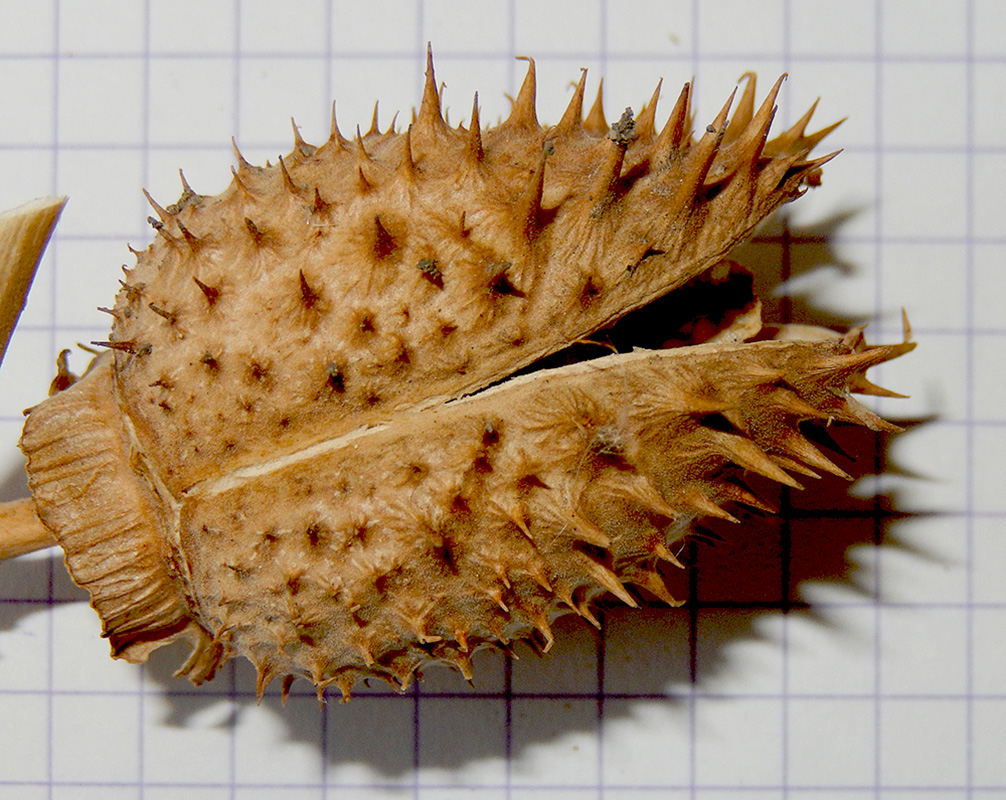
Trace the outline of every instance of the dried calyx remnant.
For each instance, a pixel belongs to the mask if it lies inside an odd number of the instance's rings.
[[[493,127],[480,124],[477,99],[467,126],[445,123],[431,59],[421,107],[404,131],[371,129],[347,140],[333,121],[331,136],[317,148],[300,139],[276,165],[254,166],[239,156],[231,185],[217,197],[199,196],[186,184],[176,205],[154,207],[155,240],[125,273],[106,353],[81,380],[31,410],[22,440],[38,515],[63,546],[74,579],[89,590],[115,655],[135,662],[176,637],[190,640],[194,653],[179,672],[200,683],[232,655],[246,655],[258,668],[259,691],[281,676],[285,694],[297,676],[347,695],[358,680],[377,676],[404,690],[423,665],[441,661],[470,677],[473,651],[524,639],[548,650],[554,617],[569,610],[593,621],[592,604],[605,594],[631,605],[652,595],[674,604],[660,567],[674,564],[692,520],[705,516],[733,519],[743,505],[763,507],[743,481],[753,472],[793,486],[791,473],[842,472],[804,437],[799,426],[808,419],[889,428],[850,394],[883,392],[864,378],[866,369],[910,350],[911,343],[868,347],[859,331],[798,341],[765,341],[756,301],[692,330],[689,347],[628,351],[544,370],[554,355],[675,289],[704,280],[713,290],[737,271],[716,264],[772,210],[818,182],[822,159],[809,160],[809,151],[831,129],[805,134],[810,113],[775,139],[767,139],[779,82],[756,109],[752,75],[727,125],[733,97],[696,140],[691,133],[690,86],[686,84],[661,130],[655,125],[656,98],[609,127],[599,98],[584,116],[585,74],[558,125],[542,126],[536,118],[533,61],[507,120]]]

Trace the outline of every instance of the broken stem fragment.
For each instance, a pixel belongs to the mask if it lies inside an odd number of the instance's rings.
[[[36,517],[32,500],[26,498],[0,504],[0,561],[56,545],[56,541],[50,532]]]
[[[0,359],[1,363],[16,323],[24,306],[36,269],[67,198],[63,197],[47,197],[37,199],[11,210],[0,213]]]

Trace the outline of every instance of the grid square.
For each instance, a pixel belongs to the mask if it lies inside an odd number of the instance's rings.
[[[784,649],[782,645],[782,632],[784,621],[778,612],[729,608],[725,609],[700,609],[697,620],[696,673],[699,687],[703,693],[722,694],[780,694],[784,685]]]
[[[820,326],[843,332],[856,323],[866,320],[875,325],[878,304],[875,247],[849,241],[832,244],[828,239],[828,221],[824,220],[817,226],[812,225],[790,229],[795,240],[789,244],[790,279],[771,289],[765,315],[778,320]],[[801,237],[816,240],[809,243],[800,242]],[[782,313],[787,305],[789,309],[788,320]],[[789,299],[784,305],[784,295]]]
[[[685,704],[680,701],[668,701],[658,704],[644,704],[634,700],[609,699],[605,702],[602,750],[602,767],[605,784],[637,788],[674,785],[682,782],[690,769],[692,728]],[[632,732],[641,725],[655,733],[647,748],[640,748]]]
[[[4,73],[3,100],[7,108],[14,110],[30,109],[30,113],[6,112],[0,116],[0,141],[6,146],[26,145],[34,147],[51,146],[56,122],[55,103],[38,103],[36,98],[52,96],[55,84],[55,62],[46,59],[24,58],[7,60],[3,65]],[[15,202],[24,202],[28,197],[23,197]]]
[[[420,6],[408,0],[371,0],[362,4],[341,4],[333,6],[332,23],[332,43],[334,51],[339,54],[370,54],[375,56],[416,53],[425,43],[419,34]],[[395,25],[389,25],[388,20],[395,20]]]
[[[974,417],[979,420],[1006,425],[1006,406],[1003,401],[1006,396],[1006,373],[992,366],[1002,362],[1002,336],[976,333],[972,337],[973,380],[972,395]]]
[[[479,51],[486,54],[496,53],[505,54],[509,47],[510,24],[508,7],[500,3],[471,3],[466,0],[442,0],[436,3],[423,5],[422,27],[425,38],[433,43],[434,53],[438,67],[445,56],[472,55],[472,31],[478,31]]]
[[[478,787],[460,787],[454,788],[439,786],[426,789],[420,786],[416,794],[406,793],[388,795],[388,798],[402,797],[403,799],[416,797],[420,800],[509,800],[510,795],[507,789]],[[385,796],[381,794],[380,799],[384,800]]]
[[[962,700],[926,700],[914,698],[904,700],[880,699],[881,738],[879,743],[881,783],[886,786],[921,787],[959,786],[966,782],[967,703]]]
[[[12,146],[0,150],[0,175],[4,176],[0,184],[0,208],[6,210],[19,206],[29,198],[59,194],[55,187],[56,165],[57,161],[55,151],[45,147],[41,148],[32,146],[20,147]],[[51,138],[51,134],[45,133],[40,127],[36,129],[31,122],[41,140]]]
[[[512,714],[511,741],[513,748],[511,782],[514,787],[534,785],[540,793],[543,787],[549,787],[550,794],[554,787],[579,787],[596,785],[598,777],[599,750],[596,730],[598,711],[595,699],[584,700],[535,698],[529,699],[514,698],[511,703]]]
[[[1003,744],[1006,739],[1006,700],[998,698],[988,700],[976,705],[973,710],[972,737],[972,764],[974,785],[996,787],[1001,790],[1006,784],[1006,759],[1002,758]],[[982,797],[996,797],[979,792],[975,796]]]
[[[926,329],[947,330],[962,329],[973,323],[966,306],[967,286],[964,276],[968,257],[968,248],[962,243],[934,243],[898,242],[882,244],[880,251],[885,305],[889,303],[895,310],[906,309],[913,327],[923,335]]]
[[[778,786],[782,782],[783,718],[777,703],[773,700],[755,699],[721,699],[697,698],[695,702],[695,714],[698,738],[695,744],[695,780],[698,785],[728,787]]]
[[[963,694],[967,689],[968,657],[967,646],[967,612],[962,609],[947,609],[927,608],[925,614],[920,614],[917,608],[907,607],[882,607],[880,611],[880,636],[881,642],[880,669],[882,691],[887,695],[946,695]]]
[[[142,738],[144,777],[146,782],[184,785],[229,783],[232,779],[231,749],[233,744],[233,733],[229,724],[235,711],[233,705],[227,698],[206,698],[191,695],[169,696],[150,694],[145,701]],[[186,789],[191,797],[194,789],[190,786]],[[200,787],[197,791],[202,795],[207,787]],[[174,724],[165,724],[167,719],[175,720]]]
[[[971,580],[974,603],[1006,604],[1006,581],[1003,581],[1002,565],[1006,563],[1006,534],[1000,517],[979,517],[972,520],[972,558],[973,568]]]
[[[973,674],[973,691],[978,695],[991,694],[1006,696],[1006,650],[1002,645],[1003,632],[1006,631],[1006,608],[977,608],[972,610],[973,644],[971,659]]]
[[[959,605],[968,601],[969,578],[963,545],[966,539],[966,519],[956,516],[911,518],[893,523],[884,545],[877,553],[881,581],[880,588],[881,600],[886,603],[945,603],[949,605]]]
[[[516,694],[582,694],[593,696],[598,690],[597,660],[598,648],[597,632],[579,617],[567,615],[558,619],[551,625],[555,641],[553,647],[544,658],[522,657],[512,663],[512,691]]]
[[[882,142],[885,147],[961,147],[965,144],[967,115],[966,96],[957,90],[965,81],[965,66],[961,64],[887,63],[882,72],[881,95],[883,99]]]
[[[885,154],[881,186],[884,198],[883,213],[883,234],[887,237],[899,237],[928,239],[946,237],[959,238],[965,235],[967,228],[967,192],[966,187],[967,165],[964,155],[944,154],[929,154],[922,152],[912,154],[890,153]]]
[[[973,174],[971,178],[972,195],[966,199],[970,202],[969,210],[973,217],[972,226],[972,234],[979,239],[985,238],[998,245],[1002,245],[1004,236],[1003,221],[1003,201],[1002,188],[1006,183],[1006,158],[994,153],[987,154],[979,152],[973,156]],[[1002,325],[1001,315],[998,324]]]
[[[57,51],[54,22],[58,0],[52,0],[33,4],[30,14],[24,13],[25,7],[22,0],[0,0],[0,18],[14,23],[0,26],[0,53],[11,54],[51,54]]]
[[[346,784],[358,785],[370,783],[399,783],[411,785],[412,779],[410,773],[413,763],[413,725],[416,701],[412,698],[394,696],[378,697],[355,697],[347,704],[329,702],[327,706],[326,781],[331,787]],[[399,746],[388,747],[389,742],[399,743]]]
[[[935,790],[931,787],[925,787],[924,800],[970,800],[974,795],[967,791],[955,790]],[[882,789],[880,796],[885,800],[919,800],[921,793],[917,790]],[[855,800],[861,800],[864,796],[862,791],[858,791]],[[818,798],[824,800],[823,793],[819,793]],[[829,794],[828,800],[832,800]],[[992,800],[993,796],[987,800]]]
[[[967,461],[965,443],[958,433],[960,427],[932,422],[911,429],[898,436],[889,447],[888,460],[892,465],[915,464],[915,473],[899,475],[889,472],[879,477],[873,490],[885,493],[893,492],[897,499],[899,512],[941,511],[946,512],[963,511],[968,507],[967,492],[967,474],[971,466]],[[933,458],[933,453],[939,453],[939,459]]]
[[[981,147],[1006,147],[1006,133],[1002,125],[1002,111],[1006,106],[1006,63],[990,63],[982,65],[981,69],[975,71],[974,95],[974,145]]]
[[[61,190],[73,198],[64,210],[59,225],[59,232],[62,237],[92,237],[96,231],[119,231],[121,226],[139,222],[139,187],[143,184],[140,161],[136,156],[138,151],[131,152],[112,149],[80,149],[61,152],[59,173]]]
[[[24,630],[18,635],[25,637],[25,647],[40,649],[42,637],[48,638],[48,633],[43,633],[35,617],[44,617],[43,606],[48,605],[49,589],[49,571],[51,567],[61,568],[60,559],[55,550],[49,550],[0,562],[0,602],[7,601],[3,606],[5,625],[1,630]],[[4,495],[0,502],[6,502],[25,495],[17,491],[17,497]],[[6,680],[0,680],[0,687],[10,687]],[[13,437],[13,443],[17,442],[17,437]],[[0,672],[4,665],[0,661]],[[49,622],[43,621],[47,628]]]
[[[297,4],[290,4],[286,13],[277,13],[277,6],[269,0],[242,0],[240,7],[240,46],[243,53],[283,54],[300,56],[310,53],[323,53],[327,48],[328,31],[323,23],[332,6],[324,0],[297,0]]]
[[[154,145],[210,145],[228,141],[230,136],[241,132],[235,130],[235,98],[234,65],[193,57],[171,59],[151,59],[149,80],[151,101],[149,111],[149,140]]]
[[[107,641],[101,637],[101,625],[98,617],[88,605],[81,603],[65,603],[55,608],[53,614],[52,686],[57,691],[83,692],[90,691],[132,695],[140,688],[141,672],[136,666],[124,661],[109,659],[109,649]]]
[[[812,514],[806,519],[795,519],[791,526],[791,545],[789,565],[790,597],[795,601],[825,602],[835,605],[861,604],[867,594],[873,590],[873,571],[876,552],[872,544],[875,531],[873,520],[851,515],[847,517],[829,517],[827,510],[820,516]]]
[[[351,794],[345,795],[362,800],[413,800],[417,796],[414,787],[401,788],[376,785],[378,786],[351,786]],[[426,799],[431,797],[431,793],[426,793],[419,789],[419,797]],[[264,797],[259,800],[269,800]]]
[[[696,599],[702,602],[721,602],[758,604],[777,603],[784,599],[785,589],[783,584],[781,531],[772,526],[772,521],[757,519],[752,527],[734,533],[731,528],[729,540],[717,547],[707,547],[700,550],[697,567],[700,571]]]
[[[134,54],[142,50],[145,38],[145,5],[131,0],[94,0],[85,4],[63,2],[59,3],[59,21],[60,49],[79,55],[84,53],[107,55],[126,53]],[[115,26],[107,24],[110,19],[115,19]]]
[[[499,786],[506,780],[506,750],[505,709],[503,700],[475,700],[459,698],[422,698],[419,708],[419,781],[427,785],[459,785],[472,787]]]
[[[149,3],[150,15],[149,28],[150,49],[152,53],[170,55],[199,53],[206,54],[233,54],[236,48],[236,27],[238,0],[225,0],[209,4],[201,0],[172,0],[172,3]]]
[[[699,39],[696,45],[705,54],[722,54],[747,59],[756,54],[776,54],[784,50],[784,3],[780,0],[766,0],[758,4],[757,12],[752,15],[750,5],[743,0],[709,0],[694,6],[699,30]]]
[[[17,732],[9,731],[4,738],[4,745],[0,750],[0,774],[4,781],[47,781],[49,766],[49,720],[45,709],[46,699],[43,695],[0,692],[0,717],[9,723],[16,720]],[[4,789],[0,785],[0,797]]]
[[[1006,56],[1006,19],[1002,14],[1002,10],[999,0],[970,0],[973,14],[974,49],[975,55],[986,56]]]
[[[536,57],[564,53],[595,52],[601,48],[601,16],[604,12],[601,0],[554,0],[546,5],[534,0],[514,0],[514,53]],[[561,25],[564,31],[563,37],[555,37],[556,25]]]
[[[971,310],[972,318],[972,326],[976,329],[990,329],[989,333],[1003,330],[1002,312],[998,303],[983,302],[982,297],[999,297],[1006,296],[1006,270],[1002,270],[1002,264],[1006,263],[1006,243],[979,243],[973,245],[973,268],[972,272],[973,286],[981,291],[981,296],[976,296]]]
[[[316,698],[291,696],[283,708],[278,697],[268,695],[258,707],[250,706],[240,725],[234,729],[234,771],[247,783],[283,785],[286,794],[288,785],[320,783],[322,776],[322,757],[316,744],[321,738],[321,715]],[[290,725],[295,725],[297,735],[291,736]],[[269,758],[261,757],[268,751]]]
[[[1003,454],[1006,450],[1006,424],[992,424],[980,427],[974,437],[973,448],[972,479],[974,507],[978,512],[1006,513],[1006,498],[1003,494],[1001,477],[996,473],[1003,460]]]
[[[102,146],[136,144],[142,140],[145,128],[144,109],[144,64],[140,58],[99,58],[59,62],[59,92],[58,97],[59,135],[61,144],[95,146]]]
[[[604,691],[608,694],[661,694],[679,689],[690,682],[689,630],[689,616],[683,609],[656,609],[642,608],[606,614]]]
[[[693,18],[696,5],[690,0],[620,0],[617,4],[608,4],[605,24],[607,36],[607,49],[612,54],[635,56],[651,54],[660,58],[661,69],[657,70],[661,74],[668,74],[663,62],[677,61],[691,55],[695,46],[693,39]],[[646,20],[646,25],[640,25],[638,20]]]
[[[787,689],[793,695],[826,695],[831,696],[872,694],[876,684],[876,666],[875,649],[876,613],[873,608],[860,606],[812,608],[811,613],[789,614],[787,646]]]
[[[843,699],[792,699],[787,706],[788,751],[787,756],[787,779],[791,784],[837,787],[870,785],[874,779],[876,743],[875,707],[872,701]]]
[[[243,139],[251,135],[257,141],[272,141],[281,143],[279,149],[285,156],[293,147],[291,117],[316,135],[328,128],[331,110],[331,100],[326,82],[307,79],[310,75],[326,73],[326,65],[323,60],[299,59],[291,61],[244,60],[240,65],[239,96],[237,101],[238,127]],[[390,122],[390,114],[381,121],[383,130]],[[269,159],[275,161],[277,156],[274,152]]]
[[[885,0],[877,3],[883,52],[888,55],[908,55],[926,58],[938,55],[952,55],[962,53],[966,48],[967,0],[930,0],[926,3],[915,0]]]
[[[796,57],[806,56],[816,58],[827,56],[843,59],[858,56],[873,56],[876,23],[875,0],[846,0],[840,4],[825,0],[803,0],[789,7],[791,47]],[[843,72],[847,65],[843,63]]]
[[[57,694],[52,697],[52,779],[64,783],[117,783],[138,781],[139,776],[139,719],[140,699],[138,695],[116,696],[105,694]]]

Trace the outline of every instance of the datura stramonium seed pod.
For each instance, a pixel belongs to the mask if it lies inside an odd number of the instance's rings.
[[[791,472],[821,469],[842,474],[799,430],[805,420],[893,428],[853,400],[851,392],[884,393],[863,377],[866,369],[910,350],[912,343],[868,347],[860,333],[769,338],[761,327],[757,302],[703,324],[693,346],[625,351],[591,359],[548,359],[668,293],[704,281],[713,293],[739,271],[721,259],[771,211],[818,183],[823,159],[809,160],[810,150],[829,130],[805,134],[810,113],[774,140],[767,137],[781,80],[756,109],[752,75],[728,124],[730,101],[696,140],[691,133],[690,87],[686,83],[663,129],[655,127],[656,93],[635,118],[629,109],[609,127],[599,100],[583,116],[584,76],[559,124],[543,127],[536,117],[533,61],[507,120],[483,127],[476,102],[468,124],[446,124],[430,59],[421,107],[409,126],[345,138],[333,122],[330,139],[316,148],[296,136],[292,153],[260,168],[239,157],[231,185],[218,196],[200,196],[185,183],[178,203],[155,209],[156,238],[125,274],[105,352],[82,378],[30,410],[22,439],[37,515],[63,548],[74,580],[89,591],[115,655],[137,663],[172,639],[188,639],[194,652],[179,672],[199,684],[237,653],[256,664],[260,690],[282,675],[285,693],[296,676],[347,694],[360,679],[379,676],[403,690],[425,664],[442,661],[469,677],[474,650],[526,639],[548,649],[552,619],[570,610],[592,620],[591,603],[609,594],[632,606],[650,595],[674,603],[662,576],[698,516],[733,518],[737,504],[761,505],[742,480],[752,472],[792,486]]]

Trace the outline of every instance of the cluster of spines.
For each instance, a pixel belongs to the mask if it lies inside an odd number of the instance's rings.
[[[514,250],[531,245],[558,208],[546,205],[546,168],[564,170],[555,146],[591,149],[587,182],[579,191],[588,199],[588,215],[597,217],[644,175],[656,176],[675,162],[673,199],[664,205],[685,215],[703,200],[705,187],[726,183],[740,193],[754,195],[758,177],[727,181],[736,171],[763,169],[771,174],[769,194],[784,182],[788,172],[808,175],[831,156],[809,162],[802,158],[834,125],[810,136],[804,134],[811,112],[777,139],[766,142],[779,82],[755,114],[754,79],[750,76],[729,128],[726,123],[733,95],[697,143],[691,139],[690,85],[686,84],[661,132],[656,133],[655,114],[660,85],[634,122],[628,113],[610,129],[604,119],[601,91],[586,118],[582,117],[585,71],[560,122],[550,129],[539,124],[535,109],[536,78],[533,60],[507,120],[497,128],[481,130],[476,96],[469,128],[450,129],[443,117],[430,55],[425,88],[419,112],[403,134],[378,130],[376,111],[370,130],[348,141],[340,132],[333,111],[331,136],[320,148],[305,143],[294,123],[295,148],[273,168],[254,167],[238,151],[232,191],[250,200],[260,200],[263,182],[270,185],[275,174],[284,190],[303,204],[312,218],[324,219],[343,198],[325,199],[318,186],[299,185],[292,171],[326,151],[352,154],[359,194],[365,194],[393,175],[414,185],[432,149],[461,143],[461,168],[484,174],[488,140],[492,152],[519,148],[518,161],[528,158],[526,150],[537,151],[525,189],[519,191],[508,211],[526,241]],[[172,330],[196,327],[162,299],[148,300],[143,284],[132,284],[126,296],[132,302],[116,314],[117,329],[109,342],[99,342],[131,356],[149,354],[154,346],[128,324],[147,308]],[[168,247],[193,258],[222,234],[215,232],[209,240],[190,228],[182,218],[190,209],[189,224],[208,199],[194,192],[182,176],[183,191],[179,201],[166,209],[146,195],[157,216],[150,220]],[[402,250],[408,231],[392,232],[379,213],[373,214],[370,246],[377,261],[386,261]],[[502,270],[485,272],[483,297],[491,302],[503,297],[525,298],[531,289]],[[308,312],[324,304],[329,276],[306,276],[302,268],[291,288]],[[593,304],[614,282],[592,266],[574,288],[575,300],[582,308]],[[415,259],[415,272],[437,289],[443,289],[452,265],[432,254]],[[235,235],[247,238],[253,248],[269,248],[274,236],[284,235],[248,215]],[[205,309],[212,311],[221,301],[223,287],[193,273],[190,286],[205,299]],[[672,258],[676,254],[653,240],[625,265],[628,273],[653,254]],[[560,188],[568,193],[573,183],[584,183],[580,175],[557,175]],[[471,233],[461,209],[456,227],[462,238]],[[384,152],[390,139],[400,140],[391,157]],[[518,260],[499,257],[495,262],[503,268]],[[510,339],[522,347],[527,338],[518,334]]]
[[[220,580],[221,640],[233,642],[258,665],[260,693],[276,677],[292,673],[313,680],[320,692],[334,684],[347,696],[356,680],[373,674],[404,690],[415,672],[430,661],[446,662],[470,680],[472,651],[486,645],[508,648],[518,639],[547,651],[553,639],[549,624],[557,613],[572,612],[597,625],[592,604],[605,593],[633,606],[639,601],[628,585],[675,605],[657,564],[680,565],[674,550],[693,519],[710,516],[737,522],[735,504],[772,511],[744,482],[743,473],[755,473],[788,486],[800,486],[789,474],[844,473],[803,436],[798,427],[804,420],[844,420],[877,429],[893,428],[851,399],[849,392],[887,393],[863,379],[864,370],[911,349],[911,344],[864,348],[855,331],[843,344],[822,350],[806,344],[752,358],[741,347],[722,354],[725,363],[714,370],[728,379],[708,387],[708,364],[681,365],[670,388],[641,367],[628,413],[610,398],[581,386],[531,403],[533,414],[482,411],[450,422],[458,432],[443,455],[424,454],[420,443],[395,442],[400,478],[412,500],[402,501],[401,486],[375,487],[363,475],[334,479],[345,502],[339,520],[313,518],[280,534],[271,526],[248,551],[225,562],[230,577]],[[247,621],[243,591],[261,580],[273,581],[259,614],[274,622]],[[340,616],[348,622],[335,630],[341,646],[315,633]],[[279,547],[263,560],[257,550]],[[382,505],[389,491],[400,499]],[[350,652],[333,656],[333,645]]]
[[[489,339],[515,349],[534,344],[529,325],[520,320],[533,305],[567,295],[571,309],[557,306],[551,313],[595,324],[629,308],[617,294],[634,281],[664,288],[639,290],[632,302],[648,299],[689,275],[661,276],[643,265],[688,257],[704,237],[719,238],[718,251],[744,235],[773,206],[795,195],[825,159],[805,161],[808,152],[830,129],[805,136],[809,113],[778,139],[766,141],[779,83],[756,112],[751,77],[728,127],[731,99],[696,143],[691,136],[691,87],[686,84],[661,132],[656,132],[655,109],[660,86],[636,118],[627,110],[612,127],[605,121],[601,93],[584,119],[585,72],[560,123],[548,129],[536,120],[534,62],[503,125],[482,129],[476,96],[470,126],[453,129],[445,121],[430,59],[420,110],[403,134],[378,129],[376,111],[370,130],[350,140],[341,135],[333,113],[331,136],[320,148],[305,143],[294,125],[295,149],[273,167],[254,167],[238,153],[232,187],[220,199],[198,196],[184,180],[181,200],[165,210],[151,199],[157,236],[165,242],[139,259],[162,273],[183,267],[189,299],[172,306],[147,282],[128,270],[110,343],[123,367],[144,362],[156,346],[135,320],[168,332],[167,342],[199,331],[204,320],[225,314],[237,276],[221,280],[201,265],[223,237],[210,208],[226,202],[232,210],[229,237],[248,253],[248,271],[295,236],[301,253],[332,234],[333,222],[351,203],[384,202],[387,186],[407,187],[405,206],[375,207],[356,232],[371,266],[352,286],[338,285],[337,264],[328,272],[302,264],[278,282],[296,322],[311,331],[321,318],[345,310],[340,339],[375,358],[365,370],[343,353],[321,357],[313,370],[314,398],[379,407],[403,381],[402,370],[436,362],[439,348],[462,326],[470,342],[474,326],[500,329]],[[652,563],[677,560],[654,521],[708,515],[734,519],[720,504],[729,501],[761,505],[745,487],[717,476],[728,462],[791,484],[787,470],[838,469],[778,418],[719,405],[697,386],[686,416],[705,415],[690,452],[700,455],[692,480],[673,486],[658,463],[648,473],[625,452],[625,435],[610,419],[550,477],[546,465],[524,455],[506,490],[485,501],[499,472],[484,441],[457,485],[443,488],[445,503],[415,519],[410,530],[430,530],[437,562],[449,569],[467,555],[463,536],[447,535],[428,519],[490,517],[531,548],[523,563],[536,603],[515,603],[515,582],[500,559],[488,559],[475,571],[491,577],[483,592],[484,626],[476,635],[465,623],[437,627],[435,608],[398,610],[412,641],[399,653],[379,653],[372,629],[355,637],[359,659],[339,672],[320,662],[299,668],[320,687],[334,682],[347,692],[357,676],[380,673],[405,687],[413,671],[430,658],[449,661],[467,675],[470,649],[511,639],[501,620],[520,612],[518,638],[534,634],[547,649],[554,600],[591,620],[591,601],[602,590],[634,603],[623,580],[672,602]],[[500,227],[499,219],[445,203],[445,210],[413,208],[413,190],[446,171],[465,184],[506,186],[509,200],[491,211],[504,214],[509,228],[490,231],[505,247],[487,253],[479,267],[463,275],[453,254],[484,247],[486,225]],[[275,374],[284,361],[207,344],[192,366],[207,381],[239,372],[245,385],[235,399],[249,420],[261,415],[258,390],[286,382]],[[377,298],[403,275],[444,310],[446,295],[461,297],[459,306],[424,322],[429,338],[406,336],[407,322],[424,316],[399,304],[389,311]],[[799,400],[779,389],[768,406],[796,416],[830,416],[877,425],[833,392],[828,386],[798,413]],[[294,646],[318,649],[297,599],[312,578],[295,569],[282,577]],[[509,355],[480,375],[469,352],[448,365],[458,387],[479,388],[523,365]],[[609,512],[642,514],[636,537],[616,536],[577,507],[592,492]],[[427,214],[448,237],[418,248],[402,210]],[[261,688],[283,671],[282,643],[255,645]],[[177,380],[164,369],[148,385],[158,408],[170,415],[180,404],[170,397]],[[562,258],[563,242],[550,237],[563,223],[565,233],[586,225],[587,235],[565,237],[588,245],[579,261]],[[618,212],[635,203],[641,222],[623,229],[630,247],[602,247],[622,223]],[[539,531],[570,557],[575,579],[559,570]],[[669,439],[676,423],[665,421],[637,434],[638,441]],[[568,509],[554,513],[554,486],[571,474]],[[307,180],[311,165],[328,153],[331,183]],[[280,225],[282,207],[293,207],[308,224],[291,232]],[[309,523],[303,538],[313,550],[327,540],[318,522]],[[737,218],[710,229],[702,225],[723,205]],[[226,566],[234,580],[245,580],[254,570],[236,560]],[[286,430],[296,412],[280,410],[275,423]],[[564,293],[541,290],[549,276],[563,283]],[[329,577],[334,596],[348,594],[346,582]],[[666,219],[662,227],[647,229],[653,208]],[[219,641],[247,634],[224,625]],[[562,415],[549,419],[542,435],[550,438]],[[541,269],[551,257],[569,270]],[[444,481],[421,468],[418,481]],[[234,436],[220,443],[225,453],[238,445]],[[388,582],[373,564],[373,585]],[[260,203],[273,204],[268,215],[253,213]],[[590,332],[556,327],[564,337]],[[434,380],[422,392],[445,393]],[[596,481],[580,481],[588,465]],[[354,302],[340,302],[359,286]],[[354,613],[362,631],[368,621]]]

